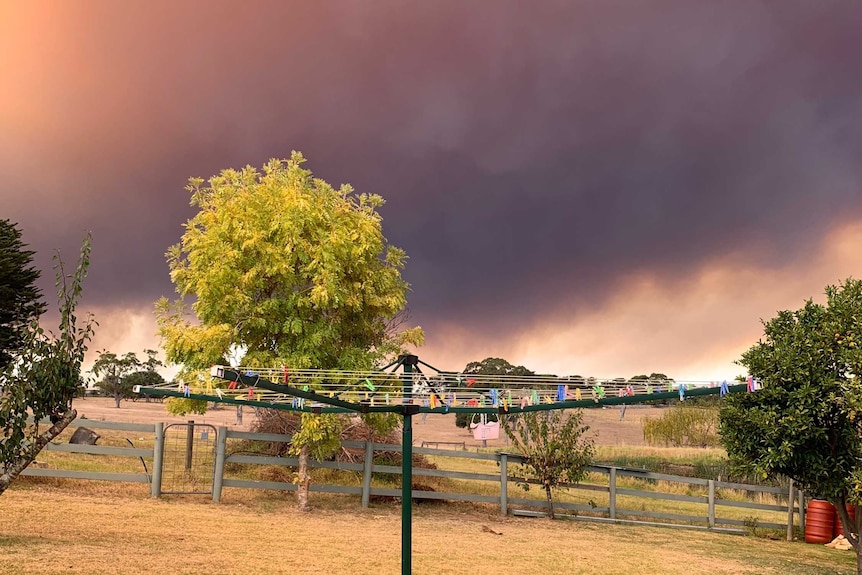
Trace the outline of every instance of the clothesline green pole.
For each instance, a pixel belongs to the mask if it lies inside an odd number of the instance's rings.
[[[412,461],[413,449],[412,416],[418,412],[418,406],[412,405],[412,376],[413,368],[418,360],[416,356],[409,355],[401,357],[403,366],[402,389],[404,398],[403,409],[402,440],[402,575],[412,575]]]
[[[412,571],[412,440],[413,436],[412,427],[412,414],[408,408],[412,406],[405,406],[405,411],[403,416],[402,437],[402,575],[411,575]]]

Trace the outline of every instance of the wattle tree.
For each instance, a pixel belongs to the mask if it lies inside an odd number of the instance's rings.
[[[410,344],[420,345],[424,335],[419,327],[400,331],[409,285],[400,277],[407,255],[388,243],[382,232],[382,219],[377,211],[384,199],[374,194],[355,194],[347,184],[337,190],[302,167],[305,158],[295,151],[289,160],[270,160],[261,171],[249,166],[241,170],[225,170],[207,181],[190,179],[191,204],[200,210],[187,224],[180,243],[170,248],[167,255],[172,278],[180,298],[172,303],[164,298],[157,303],[157,319],[168,361],[184,365],[177,378],[198,390],[213,364],[224,363],[224,358],[241,354],[244,366],[367,370],[400,353]],[[307,456],[325,457],[337,448],[341,424],[337,415],[303,415],[300,431],[294,435],[292,446],[300,460],[298,499],[299,509],[308,509]],[[173,412],[206,409],[204,404],[174,397],[167,404]],[[389,427],[398,424],[395,416],[374,418],[375,425]],[[183,298],[195,298],[189,311]]]

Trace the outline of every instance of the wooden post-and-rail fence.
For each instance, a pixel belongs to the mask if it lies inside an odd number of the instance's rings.
[[[589,492],[589,503],[555,502],[556,514],[579,520],[653,525],[740,533],[754,528],[785,529],[792,540],[794,527],[804,527],[805,495],[791,484],[788,488],[755,485],[656,473],[640,469],[594,465],[588,482],[566,486],[570,493]],[[74,421],[70,426],[133,432],[143,447],[131,445],[127,447],[50,443],[45,450],[91,456],[129,457],[140,461],[141,472],[92,471],[61,468],[75,466],[72,459],[52,460],[52,466],[32,465],[21,475],[72,479],[148,483],[153,498],[170,493],[206,493],[219,502],[224,488],[295,491],[295,483],[246,479],[226,471],[236,465],[297,467],[297,458],[228,451],[229,442],[243,441],[288,443],[291,436],[239,431],[195,422],[142,424],[108,422],[82,419]],[[503,452],[492,453],[413,447],[413,453],[430,457],[440,466],[446,465],[444,458],[475,461],[480,468],[494,462],[494,473],[439,469],[413,468],[413,479],[427,477],[454,480],[457,491],[440,492],[413,488],[414,500],[466,501],[497,506],[501,515],[543,516],[544,500],[514,496],[512,486],[523,481],[512,475],[512,465],[523,461],[522,455]],[[401,489],[375,483],[375,474],[401,475],[401,466],[374,463],[374,452],[400,452],[402,446],[345,440],[341,446],[357,454],[356,461],[310,461],[310,467],[352,472],[354,480],[339,482],[328,474],[328,482],[311,484],[310,491],[358,496],[362,507],[368,507],[374,497],[401,498]],[[685,504],[682,509],[675,508],[675,503]]]

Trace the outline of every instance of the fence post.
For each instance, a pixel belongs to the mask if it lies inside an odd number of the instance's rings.
[[[609,516],[612,520],[616,518],[616,468],[611,466],[609,473]]]
[[[793,479],[791,478],[789,482],[788,503],[788,511],[787,534],[786,532],[787,541],[793,541],[794,512],[794,505],[795,493],[794,495],[795,488]]]
[[[806,514],[805,509],[805,495],[804,491],[800,489],[798,492],[798,509],[799,515],[800,527],[804,533],[805,527]]]
[[[715,481],[711,479],[708,482],[708,527],[711,529],[715,527]]]
[[[507,515],[508,507],[507,495],[508,483],[508,478],[507,463],[508,457],[506,453],[499,453],[500,461],[500,480],[501,484],[500,489],[500,513],[503,517]]]
[[[194,435],[194,420],[189,420],[187,430],[186,448],[185,459],[185,467],[186,471],[191,470],[193,457]]]
[[[362,502],[362,508],[369,508],[372,475],[373,459],[373,448],[374,444],[370,441],[366,441],[366,446],[363,467]]]
[[[164,454],[164,424],[161,422],[156,422],[154,428],[153,468],[151,487],[151,496],[155,498],[159,497],[161,493],[162,473]]]
[[[223,482],[226,452],[227,428],[224,426],[220,426],[217,431],[216,446],[216,454],[214,470],[213,487],[213,502],[220,502]]]

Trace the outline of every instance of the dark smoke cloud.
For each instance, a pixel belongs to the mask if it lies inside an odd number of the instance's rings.
[[[401,2],[231,3],[93,3],[88,11],[61,13],[60,7],[24,16],[31,32],[12,47],[24,62],[10,75],[22,84],[4,87],[0,102],[24,118],[0,137],[3,214],[20,222],[30,244],[44,254],[59,246],[71,254],[84,227],[95,231],[94,263],[86,297],[98,306],[145,307],[171,290],[163,254],[179,237],[190,213],[185,179],[303,150],[318,176],[387,197],[383,212],[387,236],[411,256],[405,275],[412,284],[411,314],[432,336],[435,325],[460,323],[489,338],[556,314],[596,308],[633,272],[648,271],[672,281],[723,255],[740,253],[763,268],[810,257],[828,230],[862,217],[862,33],[862,6],[857,2],[680,2]]]

